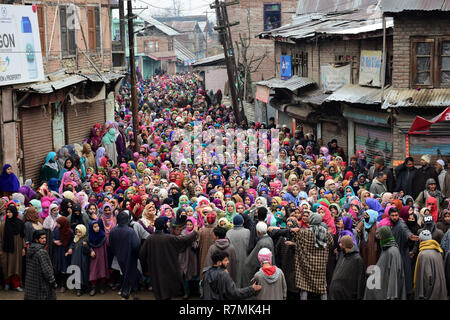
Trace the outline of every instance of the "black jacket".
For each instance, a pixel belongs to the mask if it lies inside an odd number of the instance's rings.
[[[395,192],[399,192],[401,190],[405,191],[405,195],[412,195],[413,187],[413,180],[417,171],[418,170],[414,167],[410,170],[406,167],[404,163],[398,166],[394,169],[397,181],[396,186],[394,190]]]
[[[252,286],[247,287],[243,288],[237,288],[234,282],[226,270],[220,267],[212,266],[204,269],[203,273],[202,288],[203,290],[202,299],[207,300],[231,300],[244,299],[248,298],[252,296],[256,293]]]
[[[418,169],[412,181],[412,194],[411,194],[414,199],[416,199],[420,193],[421,192],[426,189],[426,182],[429,178],[433,178],[436,182],[437,184],[436,188],[440,190],[438,175],[435,169],[429,165],[419,168]]]
[[[361,300],[364,296],[366,282],[364,261],[359,254],[354,245],[353,247],[348,253],[341,255],[341,256],[336,265],[331,282],[329,292],[329,296],[330,300]]]

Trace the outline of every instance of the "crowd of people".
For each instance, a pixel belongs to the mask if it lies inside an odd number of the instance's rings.
[[[363,150],[348,157],[335,139],[320,146],[311,133],[304,133],[300,126],[293,132],[285,126],[278,128],[272,119],[270,124],[248,122],[236,123],[231,107],[222,104],[221,90],[205,92],[198,73],[159,75],[138,82],[139,132],[134,140],[129,82],[124,81],[117,98],[115,120],[93,126],[89,139],[79,144],[68,145],[45,156],[38,185],[29,179],[21,186],[10,165],[6,164],[0,177],[0,266],[1,284],[5,290],[25,291],[25,299],[56,299],[56,293],[73,289],[77,296],[103,294],[107,290],[117,291],[122,298],[137,297],[140,290],[152,290],[156,299],[200,296],[204,299],[258,299],[263,300],[306,299],[438,299],[447,300],[450,289],[450,166],[441,159],[432,164],[430,155],[424,155],[419,159],[408,158],[399,166],[390,168],[381,155],[370,161]],[[203,133],[212,128],[225,136],[232,129],[252,129],[256,136],[247,138],[254,141],[265,132],[269,152],[264,155],[257,153],[256,162],[227,155],[224,161],[211,152],[207,143],[183,144],[176,130],[183,129],[195,140],[194,129],[197,125]],[[75,287],[70,286],[70,276],[74,266],[80,270],[80,278]],[[241,151],[252,152],[252,146],[232,140],[232,145]],[[175,149],[181,144],[184,150]]]

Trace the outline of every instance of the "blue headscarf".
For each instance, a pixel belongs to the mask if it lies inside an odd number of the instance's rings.
[[[89,244],[94,247],[98,247],[104,243],[106,237],[103,223],[101,219],[96,220],[98,221],[91,221],[89,225],[89,229],[88,240]],[[94,223],[99,225],[99,232],[94,232],[93,228]]]
[[[48,182],[48,186],[51,192],[52,191],[58,192],[58,179],[56,178],[50,178]]]
[[[45,165],[48,163],[49,163],[50,160],[53,160],[53,162],[56,155],[56,153],[54,152],[49,152],[45,160],[44,166]]]
[[[0,191],[12,192],[16,192],[19,190],[20,186],[18,179],[14,173],[12,171],[9,175],[7,172],[7,169],[12,166],[9,164],[5,164],[3,168],[3,170],[0,176]]]
[[[372,198],[367,198],[366,201],[365,201],[369,208],[377,212],[378,212],[378,216],[377,221],[381,221],[384,213],[384,209],[382,206],[376,199]]]

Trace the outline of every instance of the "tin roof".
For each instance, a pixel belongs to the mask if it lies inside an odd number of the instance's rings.
[[[47,94],[78,83],[88,80],[95,82],[102,82],[114,80],[124,77],[124,75],[122,74],[111,72],[103,72],[102,75],[104,77],[104,81],[97,73],[93,74],[72,74],[68,73],[64,70],[59,70],[59,71],[52,73],[46,75],[44,81],[39,82],[31,84],[26,84],[14,86],[15,89],[21,91],[29,91],[36,92],[42,94]]]
[[[175,54],[177,59],[181,61],[194,60],[196,59],[196,57],[194,53],[192,52],[187,48],[180,42],[178,40],[174,39],[174,48]]]
[[[256,84],[265,86],[271,88],[285,88],[291,91],[294,91],[305,86],[316,83],[314,81],[308,78],[303,77],[299,77],[295,75],[290,78],[290,79],[286,80],[282,80],[277,78],[275,78],[268,80],[256,82]]]
[[[377,4],[378,0],[299,0],[297,8],[296,13],[300,15],[301,14],[313,13],[318,12],[332,12],[348,10],[363,9],[373,5]]]
[[[225,61],[225,57],[223,52],[222,54],[212,56],[201,59],[194,63],[193,66],[197,66],[210,65],[220,64],[220,63]]]
[[[331,95],[326,93],[325,93],[320,89],[314,89],[316,90],[311,90],[304,92],[303,92],[298,96],[294,98],[296,100],[305,103],[307,103],[319,106],[320,105]]]
[[[383,12],[397,13],[405,11],[450,11],[450,0],[380,0],[380,7]]]
[[[382,106],[382,109],[401,107],[448,107],[450,104],[450,89],[393,89],[385,95],[385,100]]]
[[[328,97],[325,101],[329,102],[334,101],[340,102],[344,102],[356,104],[366,104],[370,105],[381,104],[381,97],[382,91],[380,88],[368,87],[361,86],[359,85],[349,84],[337,90]],[[385,97],[387,93],[388,93],[389,89],[385,90]]]
[[[181,34],[166,24],[159,21],[153,18],[150,13],[149,10],[144,10],[143,12],[137,13],[137,17],[138,16],[146,22],[153,26],[162,32],[169,36],[176,36]]]
[[[357,34],[382,30],[382,12],[379,10],[369,10],[365,11],[347,12],[341,13],[323,14],[319,13],[314,15],[299,16],[293,19],[293,23],[269,31],[258,33],[258,38],[270,38],[274,39],[281,38],[289,39],[293,40],[313,37],[319,34],[326,35],[334,35]],[[394,24],[392,16],[386,19],[386,28],[392,28]]]

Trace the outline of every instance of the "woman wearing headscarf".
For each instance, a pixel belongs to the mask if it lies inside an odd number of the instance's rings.
[[[0,176],[0,196],[8,196],[15,192],[19,191],[20,185],[18,179],[14,173],[10,164],[5,164],[3,168],[2,172]]]
[[[108,260],[107,247],[107,240],[102,220],[100,219],[97,221],[91,221],[89,226],[88,243],[90,250],[90,257],[91,255],[89,270],[89,279],[91,286],[90,296],[96,295],[97,289],[103,294],[104,292],[104,286],[106,281],[109,277]]]
[[[78,185],[77,184],[74,179],[76,177],[74,177],[76,173],[75,173],[72,171],[68,171],[66,172],[65,172],[62,178],[59,189],[59,193],[61,194],[65,191],[65,187],[69,186],[67,185],[72,185],[73,189],[74,188]],[[73,193],[75,191],[74,189]]]
[[[66,217],[60,216],[55,220],[55,227],[53,231],[52,242],[54,244],[53,249],[53,262],[55,277],[58,284],[61,288],[61,292],[65,292],[66,288],[66,281],[68,276],[66,272],[68,267],[70,264],[70,257],[68,254],[74,236],[68,219]]]
[[[6,220],[0,224],[0,256],[2,269],[5,282],[5,289],[8,290],[11,284],[15,290],[22,292],[23,290],[20,286],[20,277],[22,273],[22,258],[25,253],[25,232],[24,223],[18,217],[18,209],[13,205],[9,205],[6,210]]]
[[[376,236],[377,224],[378,212],[371,209],[367,209],[364,214],[364,220],[360,221],[356,227],[356,231],[358,232],[360,241],[360,254],[364,261],[366,266],[375,265],[378,259],[380,254],[380,250]]]
[[[85,159],[84,166],[85,164],[86,171],[88,168],[92,168],[95,172],[96,166],[96,164],[95,155],[90,144],[89,143],[85,143],[84,145],[83,143],[82,155]]]
[[[59,168],[57,162],[57,156],[55,152],[49,152],[45,160],[45,162],[41,169],[41,178],[42,182],[47,182],[52,178],[57,178],[58,180],[59,174]]]
[[[133,195],[128,208],[127,208],[130,212],[132,215],[134,220],[137,221],[139,220],[144,209],[143,205],[142,204],[142,200],[141,196],[137,195]]]
[[[225,212],[225,218],[229,221],[227,222],[233,223],[233,220],[237,213],[236,210],[236,206],[234,202],[232,201],[228,201],[226,205]]]
[[[72,213],[67,217],[70,223],[70,225],[75,234],[75,228],[80,224],[84,225],[85,229],[87,230],[88,226],[89,228],[90,219],[86,212],[82,211],[81,205],[77,204],[73,204],[72,209]]]
[[[81,272],[80,271],[80,276],[81,288],[76,290],[77,296],[81,296],[83,292],[85,292],[89,283],[89,266],[90,262],[91,254],[90,248],[88,242],[87,230],[84,224],[80,224],[75,227],[75,236],[71,245],[71,249],[69,249],[69,255],[71,255],[71,264],[79,267]]]
[[[105,154],[106,149],[102,146],[98,148],[96,152],[95,159],[97,168],[101,166],[101,161]]]
[[[108,157],[111,161],[112,160],[114,166],[117,163],[118,157],[116,142],[116,129],[112,128],[103,136],[102,141],[102,145],[105,149],[105,153]]]
[[[43,229],[43,225],[42,224],[43,220],[40,218],[37,210],[34,206],[30,206],[25,212],[23,222],[24,222],[25,234],[25,244],[29,244],[33,242],[33,232],[37,230],[41,230]]]
[[[367,198],[365,201],[367,208],[375,211],[378,212],[378,216],[377,221],[381,221],[383,219],[384,209],[380,203],[376,199],[372,198]]]

